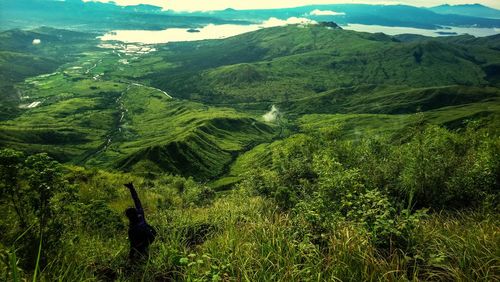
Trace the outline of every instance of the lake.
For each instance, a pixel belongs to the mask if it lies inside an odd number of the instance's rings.
[[[442,36],[456,35],[469,34],[477,37],[481,37],[495,35],[500,33],[500,28],[479,28],[457,27],[448,27],[441,29],[432,30],[426,29],[413,28],[403,27],[394,27],[375,25],[349,24],[341,27],[347,30],[350,30],[373,33],[380,32],[390,35],[407,34],[416,34],[433,37]]]
[[[153,44],[186,41],[193,41],[209,39],[220,39],[258,30],[263,28],[287,25],[288,24],[309,24],[315,22],[305,18],[290,18],[287,20],[283,20],[272,18],[260,24],[244,25],[227,24],[219,25],[210,24],[197,29],[181,28],[171,28],[163,30],[117,30],[107,33],[99,38],[104,41],[111,40],[121,41],[128,43],[134,43]],[[349,24],[341,27],[344,29],[358,31],[375,33],[382,32],[389,35],[406,34],[416,34],[434,37],[465,34],[469,34],[478,37],[488,36],[500,33],[500,29],[496,28],[476,28],[454,27],[448,27],[436,30],[402,27],[394,27],[375,25]]]
[[[243,25],[228,24],[218,25],[210,24],[200,28],[195,29],[187,28],[170,28],[163,30],[156,31],[150,30],[117,30],[107,33],[99,38],[102,40],[115,40],[130,43],[136,43],[151,44],[175,42],[186,41],[193,41],[209,39],[220,39],[258,30],[264,28],[282,26],[289,24],[306,24],[315,23],[314,21],[304,18],[292,17],[286,20],[281,20],[276,18],[272,18],[259,24]]]

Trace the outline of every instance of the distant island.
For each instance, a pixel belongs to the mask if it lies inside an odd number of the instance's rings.
[[[443,35],[458,35],[458,33],[454,32],[439,31],[437,32],[436,33],[436,34]]]
[[[322,26],[331,28],[336,29],[342,29],[337,23],[330,21],[328,22],[320,22],[319,25]]]

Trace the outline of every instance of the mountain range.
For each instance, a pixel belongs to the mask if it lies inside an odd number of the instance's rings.
[[[488,28],[500,27],[499,11],[480,5],[470,5],[452,6],[446,5],[430,8],[422,8],[405,5],[376,5],[354,4],[313,5],[294,8],[278,9],[242,10],[228,9],[220,11],[198,12],[182,12],[170,10],[163,10],[159,7],[148,5],[124,6],[118,6],[113,3],[90,2],[83,2],[79,0],[56,1],[48,0],[21,0],[17,1],[1,1],[0,6],[0,12],[2,24],[2,29],[17,28],[33,28],[45,25],[61,27],[88,31],[122,29],[140,29],[157,30],[172,27],[194,28],[210,24],[221,24],[230,23],[243,25],[262,21],[273,17],[281,19],[286,19],[292,17],[304,17],[319,21],[334,21],[340,24],[358,24],[409,27],[434,29],[445,26],[479,27]]]
[[[451,14],[468,16],[488,18],[499,19],[500,17],[500,10],[494,9],[480,4],[476,4],[454,5],[445,4],[429,8],[433,12],[441,14]]]
[[[385,132],[400,130],[411,123],[411,114],[423,111],[431,122],[457,128],[467,119],[486,119],[491,126],[497,123],[500,75],[500,36],[477,38],[470,36],[435,38],[408,35],[398,36],[364,33],[332,28],[333,24],[294,25],[264,29],[221,40],[185,42],[150,45],[111,43],[103,47],[93,34],[45,28],[29,31],[11,30],[0,33],[3,83],[2,115],[0,144],[34,153],[44,151],[64,162],[129,171],[170,172],[207,180],[217,178],[228,173],[232,164],[240,155],[261,143],[268,143],[317,121],[308,117],[320,114],[326,120],[357,115],[361,122],[357,129],[375,124],[372,119],[382,118]],[[273,105],[280,110],[281,121],[266,122],[262,117]],[[363,122],[365,115],[372,115],[370,124]],[[34,46],[32,39],[37,37],[41,43]]]
[[[498,281],[500,240],[500,36],[500,20],[494,10],[478,5],[419,8],[406,5],[313,5],[286,9],[179,12],[148,5],[126,6],[99,2],[31,0],[0,1],[0,268],[0,281],[310,281],[464,281]]]

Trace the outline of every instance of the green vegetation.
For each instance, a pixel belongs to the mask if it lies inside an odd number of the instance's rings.
[[[84,50],[90,50],[95,49],[96,39],[95,41],[93,34],[82,33],[43,27],[30,31],[17,30],[12,30],[0,32],[0,120],[12,117],[19,113],[17,106],[21,98],[14,85],[29,77],[45,73],[51,73],[64,63],[72,61]],[[38,45],[33,43],[35,39],[41,40]],[[69,44],[73,48],[66,48]]]
[[[118,138],[122,138],[120,144],[115,149],[112,145],[97,159],[111,158],[113,154],[119,154],[126,157],[120,160],[118,165],[122,168],[129,169],[142,165],[141,169],[150,173],[166,171],[181,175],[200,177],[212,177],[220,175],[238,152],[246,150],[254,144],[270,140],[274,133],[273,127],[257,121],[251,116],[240,114],[231,109],[215,108],[185,101],[177,101],[167,98],[163,93],[153,90],[149,94],[140,87],[133,86],[127,92],[123,99],[123,106],[127,109],[121,134]]]
[[[28,78],[15,86],[22,103],[20,107],[26,108],[22,113],[0,124],[0,144],[21,149],[29,153],[46,152],[61,161],[92,166],[133,170],[137,172],[159,173],[167,171],[172,173],[206,179],[216,177],[224,173],[239,152],[245,151],[258,143],[271,140],[274,136],[274,126],[257,121],[255,116],[239,112],[229,108],[212,107],[188,101],[173,99],[166,93],[158,89],[127,80],[112,72],[107,74],[119,57],[113,52],[102,50],[84,53],[77,61],[65,65],[58,71],[51,74]],[[31,103],[40,103],[30,109]]]
[[[2,230],[8,230],[2,244],[13,247],[4,250],[6,264],[2,275],[28,277],[35,259],[21,244],[35,244],[42,239],[42,261],[51,262],[42,265],[40,276],[42,280],[64,279],[71,280],[94,279],[103,280],[126,279],[221,280],[303,280],[314,276],[318,279],[361,280],[426,280],[434,278],[456,280],[494,280],[498,278],[498,186],[500,143],[483,129],[468,128],[464,133],[456,133],[438,127],[421,125],[408,142],[401,144],[388,142],[379,138],[364,138],[355,142],[342,139],[340,126],[312,136],[301,134],[287,138],[271,149],[270,162],[257,164],[240,176],[242,181],[230,192],[218,195],[210,188],[185,178],[165,175],[154,178],[69,167],[58,166],[44,155],[37,155],[26,158],[12,150],[2,150],[2,183],[16,183],[15,189],[5,190],[2,205],[12,220],[2,221]],[[121,184],[132,180],[139,186],[149,220],[159,229],[159,240],[152,246],[150,261],[137,268],[128,265],[124,217],[119,215],[131,201]],[[47,196],[40,197],[50,203],[51,211],[42,225],[30,192],[45,186],[53,188]],[[18,206],[34,214],[15,215]],[[59,222],[60,228],[41,228]],[[20,237],[29,225],[28,237]]]
[[[495,281],[500,279],[500,219],[499,215],[500,141],[499,41],[497,36],[478,39],[462,36],[436,39],[407,36],[398,37],[328,29],[320,25],[270,28],[222,40],[180,43],[152,46],[135,44],[125,47],[115,42],[99,47],[94,35],[47,29],[31,31],[7,31],[0,34],[0,66],[5,85],[0,101],[5,109],[0,120],[0,208],[4,214],[0,224],[0,280],[12,281],[36,280],[45,281],[294,281],[313,280],[382,281],[431,280],[462,281]],[[149,223],[158,229],[158,237],[151,247],[149,260],[134,266],[127,261],[128,245],[124,210],[133,203],[123,184],[133,182],[138,188]],[[33,35],[42,39],[40,45],[32,45]]]
[[[355,103],[350,96],[356,94],[366,98],[389,92],[418,91],[423,88],[449,86],[454,85],[483,87],[494,82],[493,75],[488,75],[488,69],[499,63],[498,42],[498,37],[489,37],[480,43],[473,40],[427,39],[410,42],[402,42],[398,39],[381,34],[368,34],[315,26],[304,28],[296,26],[266,29],[215,42],[185,43],[172,44],[152,56],[163,56],[166,60],[175,63],[153,74],[147,74],[146,78],[159,88],[166,89],[182,97],[214,104],[240,104],[243,109],[256,104],[282,103],[287,104],[302,98],[322,97],[325,93],[336,93],[335,98]],[[216,51],[221,49],[226,50],[223,54]],[[477,87],[475,91],[483,91]],[[337,111],[334,107],[330,112]],[[244,46],[239,42],[246,42]]]

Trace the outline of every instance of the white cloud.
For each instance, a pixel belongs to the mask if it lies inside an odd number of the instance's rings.
[[[263,117],[264,121],[269,122],[276,122],[280,115],[280,113],[278,109],[275,105],[272,105],[272,107],[270,111],[263,115]]]
[[[277,19],[277,18],[272,17],[265,21],[261,24],[258,26],[265,28],[280,26],[283,26],[292,24],[299,24],[304,25],[310,24],[314,24],[318,23],[314,21],[306,18],[303,18],[291,17],[286,20]]]
[[[41,44],[41,40],[39,39],[33,39],[32,44],[35,45]]]
[[[343,12],[337,12],[330,10],[323,10],[315,9],[309,13],[309,15],[314,16],[342,16],[346,14]]]

